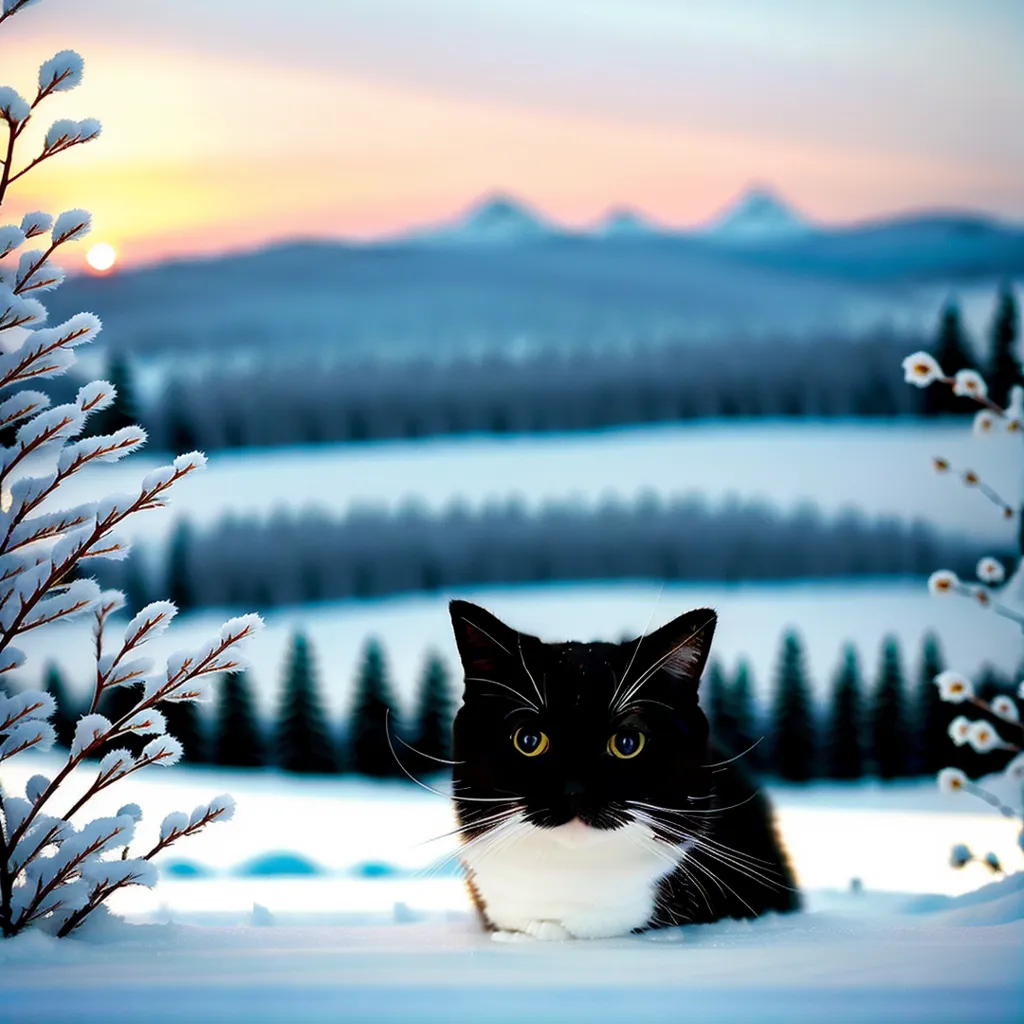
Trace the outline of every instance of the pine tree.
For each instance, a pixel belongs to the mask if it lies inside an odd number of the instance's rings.
[[[186,403],[185,390],[178,381],[172,380],[165,391],[162,402],[165,412],[165,423],[164,427],[166,440],[169,449],[176,453],[190,452],[199,447],[197,436]]]
[[[856,651],[850,643],[843,649],[843,660],[834,680],[827,736],[826,767],[828,776],[835,779],[857,779],[863,776],[863,721],[861,673]]]
[[[446,770],[443,762],[451,759],[451,735],[454,710],[449,673],[444,663],[436,653],[428,655],[419,686],[419,698],[411,744],[415,751],[407,751],[412,761],[407,766],[413,772],[434,773]]]
[[[161,707],[167,722],[167,731],[181,742],[183,750],[182,759],[183,763],[199,764],[208,763],[203,725],[198,706],[193,702],[182,702],[165,702]]]
[[[702,697],[701,702],[705,709],[710,727],[712,739],[720,749],[731,754],[735,753],[735,729],[730,706],[727,680],[720,663],[716,660],[709,665],[701,685]]]
[[[917,683],[915,732],[916,736],[914,768],[920,773],[928,775],[934,774],[951,762],[952,747],[947,730],[952,717],[953,706],[941,700],[938,688],[934,683],[934,678],[944,670],[944,661],[938,639],[932,632],[924,637]]]
[[[799,635],[794,631],[788,631],[784,637],[781,656],[776,678],[775,698],[772,715],[772,727],[773,769],[781,778],[796,782],[808,781],[814,776],[816,747],[812,705],[804,662],[803,648]]]
[[[764,742],[759,738],[763,735],[759,728],[751,668],[747,660],[741,657],[729,694],[729,702],[734,729],[734,741],[737,755],[741,755],[744,768],[755,770],[763,768],[767,753],[764,749]]]
[[[44,690],[53,697],[56,704],[56,711],[51,720],[57,739],[57,743],[62,747],[69,749],[74,736],[76,722],[84,709],[81,709],[73,702],[60,669],[55,663],[49,663],[46,668],[44,676]]]
[[[950,299],[942,310],[935,347],[933,353],[947,376],[952,376],[962,369],[978,370],[978,366],[966,339],[959,308],[955,301]],[[956,413],[973,413],[978,408],[971,399],[954,395],[950,388],[935,386],[927,389],[924,396],[926,414],[933,415]]]
[[[907,727],[904,691],[904,680],[898,641],[894,636],[888,636],[883,640],[879,673],[874,692],[871,713],[871,729],[872,751],[876,774],[883,779],[892,779],[904,776],[908,773],[909,751],[909,731]]]
[[[1016,385],[1024,385],[1024,374],[1016,350],[1019,333],[1019,312],[1012,284],[1005,284],[1000,291],[991,330],[990,362],[987,377],[990,399],[1003,407],[1008,401],[1010,388]]]
[[[193,543],[192,528],[187,520],[183,519],[176,524],[168,549],[167,580],[168,597],[173,601],[180,611],[185,611],[196,606],[192,570],[192,551]]]
[[[96,711],[112,722],[116,721],[131,711],[142,696],[142,685],[128,685],[109,688],[102,694]],[[101,757],[112,749],[123,748],[128,749],[134,756],[138,755],[146,742],[145,738],[134,736],[123,736],[98,749],[97,756]],[[165,716],[169,706],[164,702],[159,709]]]
[[[372,777],[388,777],[402,774],[390,747],[389,730],[395,731],[397,723],[389,690],[384,652],[378,639],[370,638],[366,644],[356,683],[356,695],[350,722],[350,745],[353,771]]]
[[[90,419],[87,431],[88,436],[99,436],[113,433],[125,427],[140,423],[139,419],[134,386],[130,365],[125,357],[117,352],[110,355],[107,371],[107,378],[116,389],[116,397],[111,405],[97,413],[95,417]]]
[[[318,691],[311,644],[303,632],[293,634],[288,658],[276,733],[276,761],[286,771],[302,773],[330,773],[336,770],[336,760]]]
[[[262,767],[265,763],[264,746],[257,716],[255,712],[247,672],[225,673],[218,688],[218,703],[212,738],[212,762],[219,765],[234,767]]]

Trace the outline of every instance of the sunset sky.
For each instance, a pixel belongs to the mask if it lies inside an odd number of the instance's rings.
[[[292,5],[271,0],[44,0],[0,27],[0,81],[31,95],[38,64],[61,48],[76,48],[87,60],[84,85],[47,103],[24,152],[31,155],[44,128],[57,116],[100,118],[104,137],[46,164],[8,197],[5,222],[26,209],[85,206],[95,215],[94,240],[110,241],[128,262],[256,244],[297,235],[374,237],[448,217],[487,191],[508,190],[569,225],[591,222],[611,206],[628,203],[667,225],[690,226],[708,218],[751,182],[770,183],[811,218],[838,223],[911,208],[961,206],[1024,220],[1024,5],[1014,0],[862,0],[824,3],[813,0],[719,0],[310,0]]]

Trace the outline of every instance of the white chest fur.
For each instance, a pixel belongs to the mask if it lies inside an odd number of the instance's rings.
[[[508,835],[477,843],[464,850],[461,857],[485,906],[486,917],[499,929],[533,935],[539,938],[598,938],[622,935],[646,924],[651,917],[658,880],[673,870],[682,854],[655,840],[648,829],[634,823],[613,831],[595,830],[575,820],[556,829],[542,829],[523,823],[508,828]]]

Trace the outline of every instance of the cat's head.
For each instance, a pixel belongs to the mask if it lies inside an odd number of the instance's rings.
[[[698,688],[716,625],[716,614],[708,609],[693,610],[645,636],[620,643],[548,643],[510,628],[484,609],[464,601],[453,601],[449,608],[465,675],[465,696],[454,725],[454,794],[461,821],[485,823],[513,799],[527,822],[541,828],[555,828],[576,820],[599,830],[614,830],[643,816],[643,806],[685,808],[687,800],[706,799],[710,790],[707,721],[698,704]]]

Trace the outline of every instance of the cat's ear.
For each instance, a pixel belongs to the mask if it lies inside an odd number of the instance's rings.
[[[663,672],[673,679],[693,681],[695,689],[705,668],[717,622],[716,611],[702,607],[679,617],[639,640],[636,661],[642,675]]]
[[[485,609],[466,601],[454,600],[448,605],[457,646],[466,676],[471,677],[486,676],[514,654],[518,638],[517,633]]]

